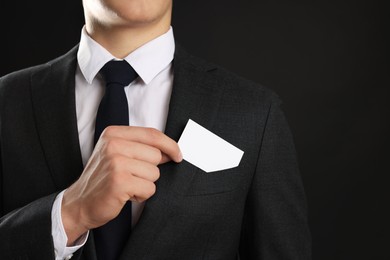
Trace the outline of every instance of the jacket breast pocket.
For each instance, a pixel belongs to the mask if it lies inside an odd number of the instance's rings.
[[[241,167],[237,167],[208,173],[200,169],[196,168],[193,172],[191,178],[188,183],[185,189],[181,190],[184,196],[193,196],[208,195],[229,192],[233,191],[241,187],[245,182],[245,178],[247,177]]]

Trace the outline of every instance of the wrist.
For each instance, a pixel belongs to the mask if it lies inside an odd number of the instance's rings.
[[[80,204],[70,193],[69,189],[64,192],[61,208],[61,216],[64,229],[67,236],[67,246],[71,246],[75,244],[75,242],[89,230],[83,223],[81,213],[81,208]]]

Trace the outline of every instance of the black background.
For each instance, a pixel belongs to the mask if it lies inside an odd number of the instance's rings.
[[[284,108],[294,135],[303,179],[308,199],[310,223],[313,239],[313,259],[390,259],[389,238],[390,159],[389,142],[390,95],[388,51],[389,35],[389,10],[380,1],[299,1],[277,0],[273,1],[249,0],[176,0],[174,4],[173,26],[176,39],[191,53],[223,66],[245,77],[268,86],[277,92],[284,102]],[[81,1],[0,1],[1,42],[0,75],[29,66],[45,62],[64,53],[78,42],[83,22]]]

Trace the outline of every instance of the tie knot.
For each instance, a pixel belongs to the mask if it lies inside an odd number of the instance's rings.
[[[127,86],[128,85],[138,76],[134,69],[125,61],[116,61],[112,60],[112,61],[107,62],[100,71],[100,72],[105,80],[107,85],[114,83],[119,84],[123,86]]]

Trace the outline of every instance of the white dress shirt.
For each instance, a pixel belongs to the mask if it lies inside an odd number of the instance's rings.
[[[124,58],[140,76],[126,87],[125,91],[129,106],[129,118],[130,126],[152,127],[164,132],[173,82],[173,70],[172,63],[175,47],[173,32],[171,27],[168,32],[143,45]],[[105,84],[99,73],[100,69],[110,60],[117,59],[99,44],[91,38],[83,27],[79,48],[77,55],[78,65],[75,77],[76,108],[78,129],[82,159],[84,167],[91,156],[94,146],[93,142],[95,127],[95,120],[98,107],[105,91]],[[60,192],[55,201],[52,210],[52,232],[56,257],[56,260],[71,258],[73,253],[83,246],[87,239],[88,233],[81,237],[73,247],[66,247],[67,237],[61,219],[61,204],[64,192]],[[144,203],[132,202],[132,226],[136,224],[143,210]]]

